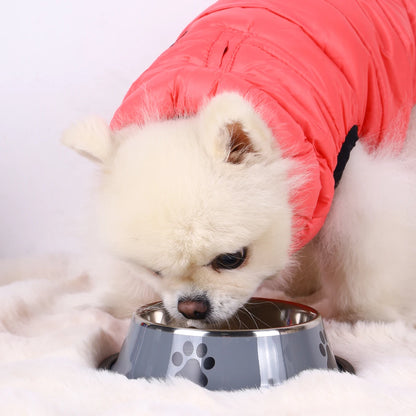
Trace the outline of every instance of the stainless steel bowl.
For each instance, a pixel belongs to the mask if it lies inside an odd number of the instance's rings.
[[[353,372],[352,367],[344,360],[334,357],[326,336],[321,317],[317,311],[307,306],[284,301],[252,298],[234,317],[220,326],[201,329],[175,326],[171,321],[161,302],[151,304],[138,309],[133,317],[129,331],[119,354],[109,358],[100,366],[122,374],[130,378],[157,378],[184,377],[211,390],[232,390],[276,385],[306,369],[333,369]]]

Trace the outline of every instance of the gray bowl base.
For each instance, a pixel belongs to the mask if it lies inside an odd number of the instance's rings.
[[[342,358],[335,355],[335,359],[338,367],[339,372],[347,372],[345,373],[355,374],[355,370],[353,366],[346,360]],[[116,353],[111,355],[102,361],[99,366],[99,369],[111,371],[112,367],[117,360],[120,353]]]

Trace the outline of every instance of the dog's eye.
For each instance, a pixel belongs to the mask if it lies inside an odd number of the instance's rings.
[[[233,253],[222,254],[216,257],[211,263],[212,268],[217,271],[222,269],[229,270],[235,269],[241,266],[244,262],[246,258],[247,254],[247,248],[243,248],[237,252]]]
[[[155,270],[147,267],[147,269],[146,267],[147,271],[157,277],[161,277],[161,271]]]

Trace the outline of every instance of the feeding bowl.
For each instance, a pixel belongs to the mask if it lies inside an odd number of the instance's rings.
[[[133,316],[128,334],[119,354],[110,357],[102,363],[100,367],[123,374],[129,378],[159,378],[184,377],[211,390],[232,390],[270,386],[276,385],[306,369],[330,369],[353,372],[351,365],[344,360],[334,356],[326,337],[321,316],[317,311],[307,306],[286,301],[252,298],[243,308],[239,309],[235,316],[220,326],[201,329],[176,326],[170,322],[170,318],[160,302],[155,303],[139,308]]]

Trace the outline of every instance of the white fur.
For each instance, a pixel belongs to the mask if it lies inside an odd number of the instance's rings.
[[[102,119],[95,117],[91,117],[81,122],[70,127],[63,133],[61,141],[65,145],[72,148],[81,154],[100,162],[104,162],[110,156],[112,148],[112,142],[111,133],[107,125]]]
[[[414,136],[410,135],[407,154],[395,155],[387,147],[370,155],[360,143],[354,150],[336,194],[328,220],[318,237],[298,255],[299,269],[297,274],[288,251],[292,240],[292,212],[289,195],[298,184],[289,174],[293,162],[282,157],[270,130],[249,103],[236,94],[229,93],[216,96],[194,116],[181,119],[149,122],[143,126],[130,126],[118,132],[111,132],[102,125],[73,130],[65,139],[66,143],[103,163],[103,174],[98,203],[98,220],[102,237],[112,251],[134,265],[148,284],[161,295],[171,315],[178,319],[177,302],[180,297],[207,294],[212,305],[212,320],[225,320],[251,296],[263,282],[272,278],[299,286],[295,279],[299,272],[319,281],[315,286],[301,281],[305,293],[322,286],[309,300],[315,302],[323,313],[329,316],[391,320],[400,317],[416,318],[411,296],[415,293],[416,239],[416,224],[414,218],[416,203],[416,163],[412,152]],[[229,163],[230,135],[225,126],[231,122],[240,122],[249,138],[253,149],[240,163]],[[217,272],[209,265],[216,255],[235,251],[248,246],[249,257],[243,266],[235,270]],[[124,294],[114,293],[113,302],[123,304]],[[89,134],[85,145],[82,129]]]
[[[334,321],[325,323],[327,335],[336,354],[352,363],[358,375],[323,370],[308,370],[278,386],[234,392],[215,392],[206,390],[188,380],[177,378],[167,381],[139,379],[133,381],[117,373],[96,370],[97,365],[106,357],[119,351],[128,329],[130,319],[120,320],[89,304],[84,304],[84,296],[94,301],[94,292],[101,291],[99,278],[103,272],[103,265],[94,263],[87,258],[87,265],[82,267],[76,259],[43,257],[35,260],[8,261],[4,270],[4,259],[0,261],[0,414],[44,416],[69,415],[109,415],[181,416],[188,414],[230,416],[278,414],[285,415],[333,415],[342,416],[375,414],[379,416],[403,415],[410,416],[416,413],[415,379],[416,365],[416,330],[400,322],[388,324],[359,322],[353,325]]]
[[[416,130],[409,130],[408,141],[403,153],[399,155],[392,149],[385,147],[373,153],[369,153],[361,143],[357,144],[351,155],[333,202],[330,213],[321,232],[311,244],[316,268],[321,279],[322,290],[313,297],[322,296],[316,306],[327,316],[344,317],[378,320],[391,320],[403,318],[416,322],[416,310],[414,298],[416,293],[416,156],[411,149],[416,145]],[[412,118],[416,118],[416,110]]]

